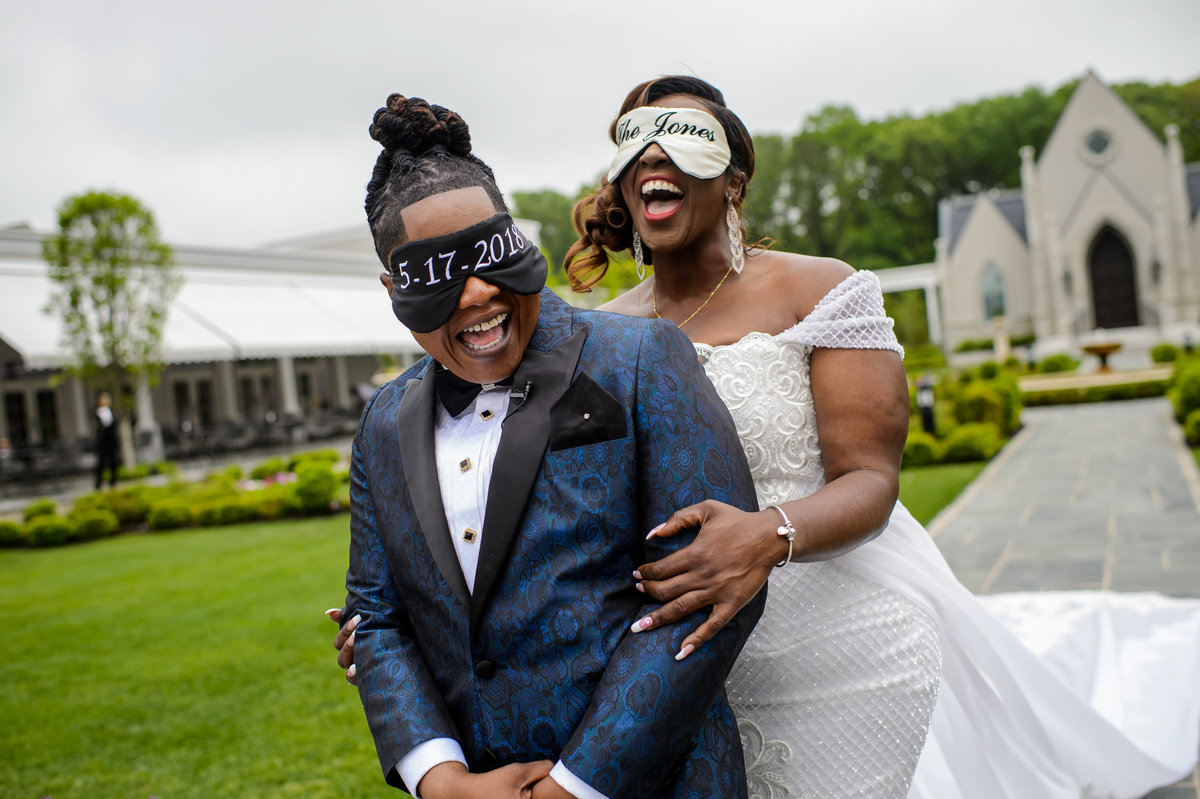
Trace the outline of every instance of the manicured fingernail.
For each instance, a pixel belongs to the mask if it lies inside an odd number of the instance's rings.
[[[361,620],[361,615],[356,614],[350,621],[348,625],[348,629],[352,630],[356,629]]]
[[[332,619],[334,615],[340,611],[340,608],[331,608],[324,611],[325,615]]]
[[[657,533],[659,531],[665,526],[665,522],[655,527],[647,534],[646,539],[654,537]]]
[[[642,580],[643,576],[640,572],[640,570],[635,570],[631,573],[636,580]]]
[[[356,676],[356,664],[352,664],[347,671],[347,675],[350,679]]]
[[[680,651],[675,657],[676,662],[684,659],[694,651],[695,647],[691,644],[687,644],[682,647]]]
[[[641,582],[639,582],[635,584],[635,588],[640,592],[645,592],[645,588]]]
[[[630,628],[632,632],[636,633],[648,629],[653,624],[653,620],[649,615],[635,622]]]
[[[355,638],[355,634],[351,633],[347,640],[347,643],[352,646],[354,645]]]

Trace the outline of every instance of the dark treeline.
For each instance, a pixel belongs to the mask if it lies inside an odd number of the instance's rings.
[[[953,195],[1020,186],[1020,147],[1031,144],[1040,155],[1077,82],[1071,82],[1048,94],[1037,88],[958,105],[948,110],[919,117],[904,115],[875,121],[863,120],[848,106],[829,106],[808,117],[801,131],[790,137],[776,134],[755,136],[757,166],[744,211],[752,239],[769,236],[777,249],[836,257],[861,268],[880,268],[933,261],[938,201]],[[1200,82],[1198,78],[1182,85],[1129,83],[1111,87],[1163,141],[1167,124],[1178,124],[1187,163],[1200,160]],[[560,278],[562,259],[574,236],[569,215],[574,199],[553,191],[515,193],[515,213],[542,222],[542,242]]]

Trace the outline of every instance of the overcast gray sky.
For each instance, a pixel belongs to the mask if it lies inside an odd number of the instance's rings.
[[[830,103],[852,105],[863,117],[925,112],[1034,85],[1052,89],[1092,68],[1110,84],[1134,80],[1181,82],[1200,75],[1200,3],[1195,0],[1008,0],[1002,3],[965,0],[553,0],[417,0],[134,2],[0,0],[0,225],[23,221],[49,229],[61,198],[91,188],[117,189],[135,195],[155,211],[166,238],[173,243],[245,246],[360,224],[363,189],[378,149],[365,132],[373,112],[393,90],[455,108],[470,122],[477,154],[492,164],[505,192],[550,187],[569,193],[595,178],[610,156],[607,125],[629,87],[651,76],[679,72],[694,73],[718,85],[752,132],[795,132],[807,115]]]

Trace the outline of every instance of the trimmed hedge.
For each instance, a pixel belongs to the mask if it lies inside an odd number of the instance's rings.
[[[41,498],[26,506],[23,511],[23,520],[27,523],[36,518],[44,516],[54,516],[57,512],[57,506],[54,500],[47,498]]]
[[[148,464],[143,463],[130,467],[122,466],[118,468],[118,479],[123,480],[133,480],[142,479],[154,475],[174,475],[177,471],[177,465],[171,461],[160,461]]]
[[[120,523],[116,515],[106,510],[87,510],[83,511],[73,511],[68,518],[73,522],[75,530],[70,540],[75,541],[88,541],[110,536],[116,533],[120,527]]]
[[[905,348],[904,367],[907,372],[918,372],[939,369],[946,366],[946,358],[939,347],[931,345],[919,345]]]
[[[29,542],[22,523],[6,520],[0,520],[0,547],[13,547],[26,546]]]
[[[242,501],[240,496],[234,496],[223,499],[211,500],[193,505],[189,509],[192,522],[196,525],[201,527],[216,526],[247,522],[256,520],[254,509],[250,504]]]
[[[1183,424],[1183,430],[1185,438],[1188,444],[1192,446],[1200,446],[1200,409],[1192,411],[1186,418]]]
[[[349,511],[351,508],[351,501],[348,487],[343,486],[330,508],[335,511]]]
[[[929,465],[941,461],[941,444],[937,439],[922,430],[914,429],[910,431],[904,447],[902,463],[902,467]]]
[[[937,435],[929,435],[911,421],[902,461],[904,466],[919,466],[940,463],[963,462],[989,459],[1001,448],[1009,436],[1019,429],[1024,400],[1015,375],[1011,369],[994,361],[986,361],[957,374],[956,380],[944,377],[936,389],[939,416],[947,420],[952,419],[956,426],[946,430],[938,423]],[[915,412],[914,392],[910,384],[910,412]]]
[[[288,463],[281,458],[275,457],[266,460],[254,467],[250,473],[251,479],[258,480],[263,480],[276,474],[288,471]]]
[[[109,510],[117,516],[122,526],[127,526],[140,524],[146,521],[151,507],[151,497],[154,492],[149,492],[141,487],[133,487],[115,491],[111,491],[104,495],[104,502]]]
[[[295,492],[303,510],[308,513],[329,512],[339,483],[328,463],[309,461],[302,464],[297,473],[297,481],[295,485]]]
[[[981,339],[963,339],[955,348],[955,352],[969,352],[994,349],[994,341],[990,338],[985,338]]]
[[[299,453],[289,459],[286,470],[298,474],[302,466],[309,463],[325,464],[331,466],[341,460],[341,456],[335,449],[322,449]]]
[[[993,457],[1004,445],[1006,438],[994,422],[964,424],[951,430],[943,439],[939,440],[919,430],[911,430],[905,445],[902,463],[903,467],[931,465],[937,463],[956,463],[987,460]]]
[[[1010,337],[1010,346],[1015,347],[1026,347],[1032,344],[1036,341],[1036,335],[1033,333],[1019,335]]]
[[[1200,408],[1200,361],[1194,360],[1178,361],[1168,383],[1167,395],[1170,399],[1174,407],[1176,419],[1181,423],[1189,417],[1192,412]]]
[[[981,381],[966,386],[958,397],[954,405],[954,418],[960,425],[972,423],[991,423],[999,428],[1004,425],[1006,416],[1003,397],[990,384]]]
[[[295,490],[294,485],[278,485],[265,488],[255,494],[256,510],[257,518],[261,520],[270,520],[282,518],[291,515],[298,515],[302,509]]]
[[[1040,373],[1052,373],[1067,372],[1076,370],[1081,362],[1068,354],[1064,353],[1050,355],[1039,361],[1036,367],[1036,371]]]
[[[1164,342],[1155,345],[1151,350],[1150,356],[1153,363],[1171,363],[1178,360],[1180,352],[1179,348],[1172,344]]]
[[[1142,382],[1110,385],[1031,391],[1024,393],[1024,404],[1029,407],[1115,401],[1162,396],[1166,392],[1167,380],[1152,380]]]
[[[333,467],[342,459],[333,449],[310,452],[292,459],[298,473],[290,473],[283,458],[270,458],[254,470],[267,478],[280,477],[260,487],[237,483],[242,470],[235,467],[226,468],[192,484],[173,481],[167,485],[137,485],[105,492],[95,492],[77,497],[67,518],[56,517],[56,504],[47,498],[33,503],[25,510],[30,523],[0,522],[0,546],[49,546],[96,539],[131,529],[163,531],[192,526],[214,526],[328,513],[349,508],[348,471],[342,468],[335,472]]]
[[[186,526],[219,526],[257,521],[264,521],[331,511],[330,500],[310,510],[305,507],[298,496],[298,483],[279,483],[259,489],[239,492],[230,487],[222,491],[214,491],[213,484],[222,484],[225,478],[212,478],[204,483],[189,487],[195,493],[191,495],[165,497],[154,502],[149,515],[148,524],[150,529],[158,531],[175,529]],[[329,467],[317,465],[317,469],[328,473],[328,480],[334,480]]]
[[[1002,447],[1005,440],[998,426],[991,423],[964,424],[952,430],[943,441],[943,461],[949,463],[976,461],[991,459]]]
[[[44,547],[59,546],[70,542],[75,535],[75,527],[69,519],[53,515],[36,517],[26,525],[25,532],[30,544],[37,547]]]
[[[186,500],[175,498],[169,498],[156,501],[150,508],[147,521],[150,529],[156,531],[177,529],[188,525],[192,522],[191,510]]]

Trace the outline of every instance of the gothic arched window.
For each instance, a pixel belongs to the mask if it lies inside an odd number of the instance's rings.
[[[983,302],[985,320],[990,320],[996,317],[1005,315],[1004,275],[998,266],[994,263],[988,263],[984,268],[981,279],[981,290]]]

